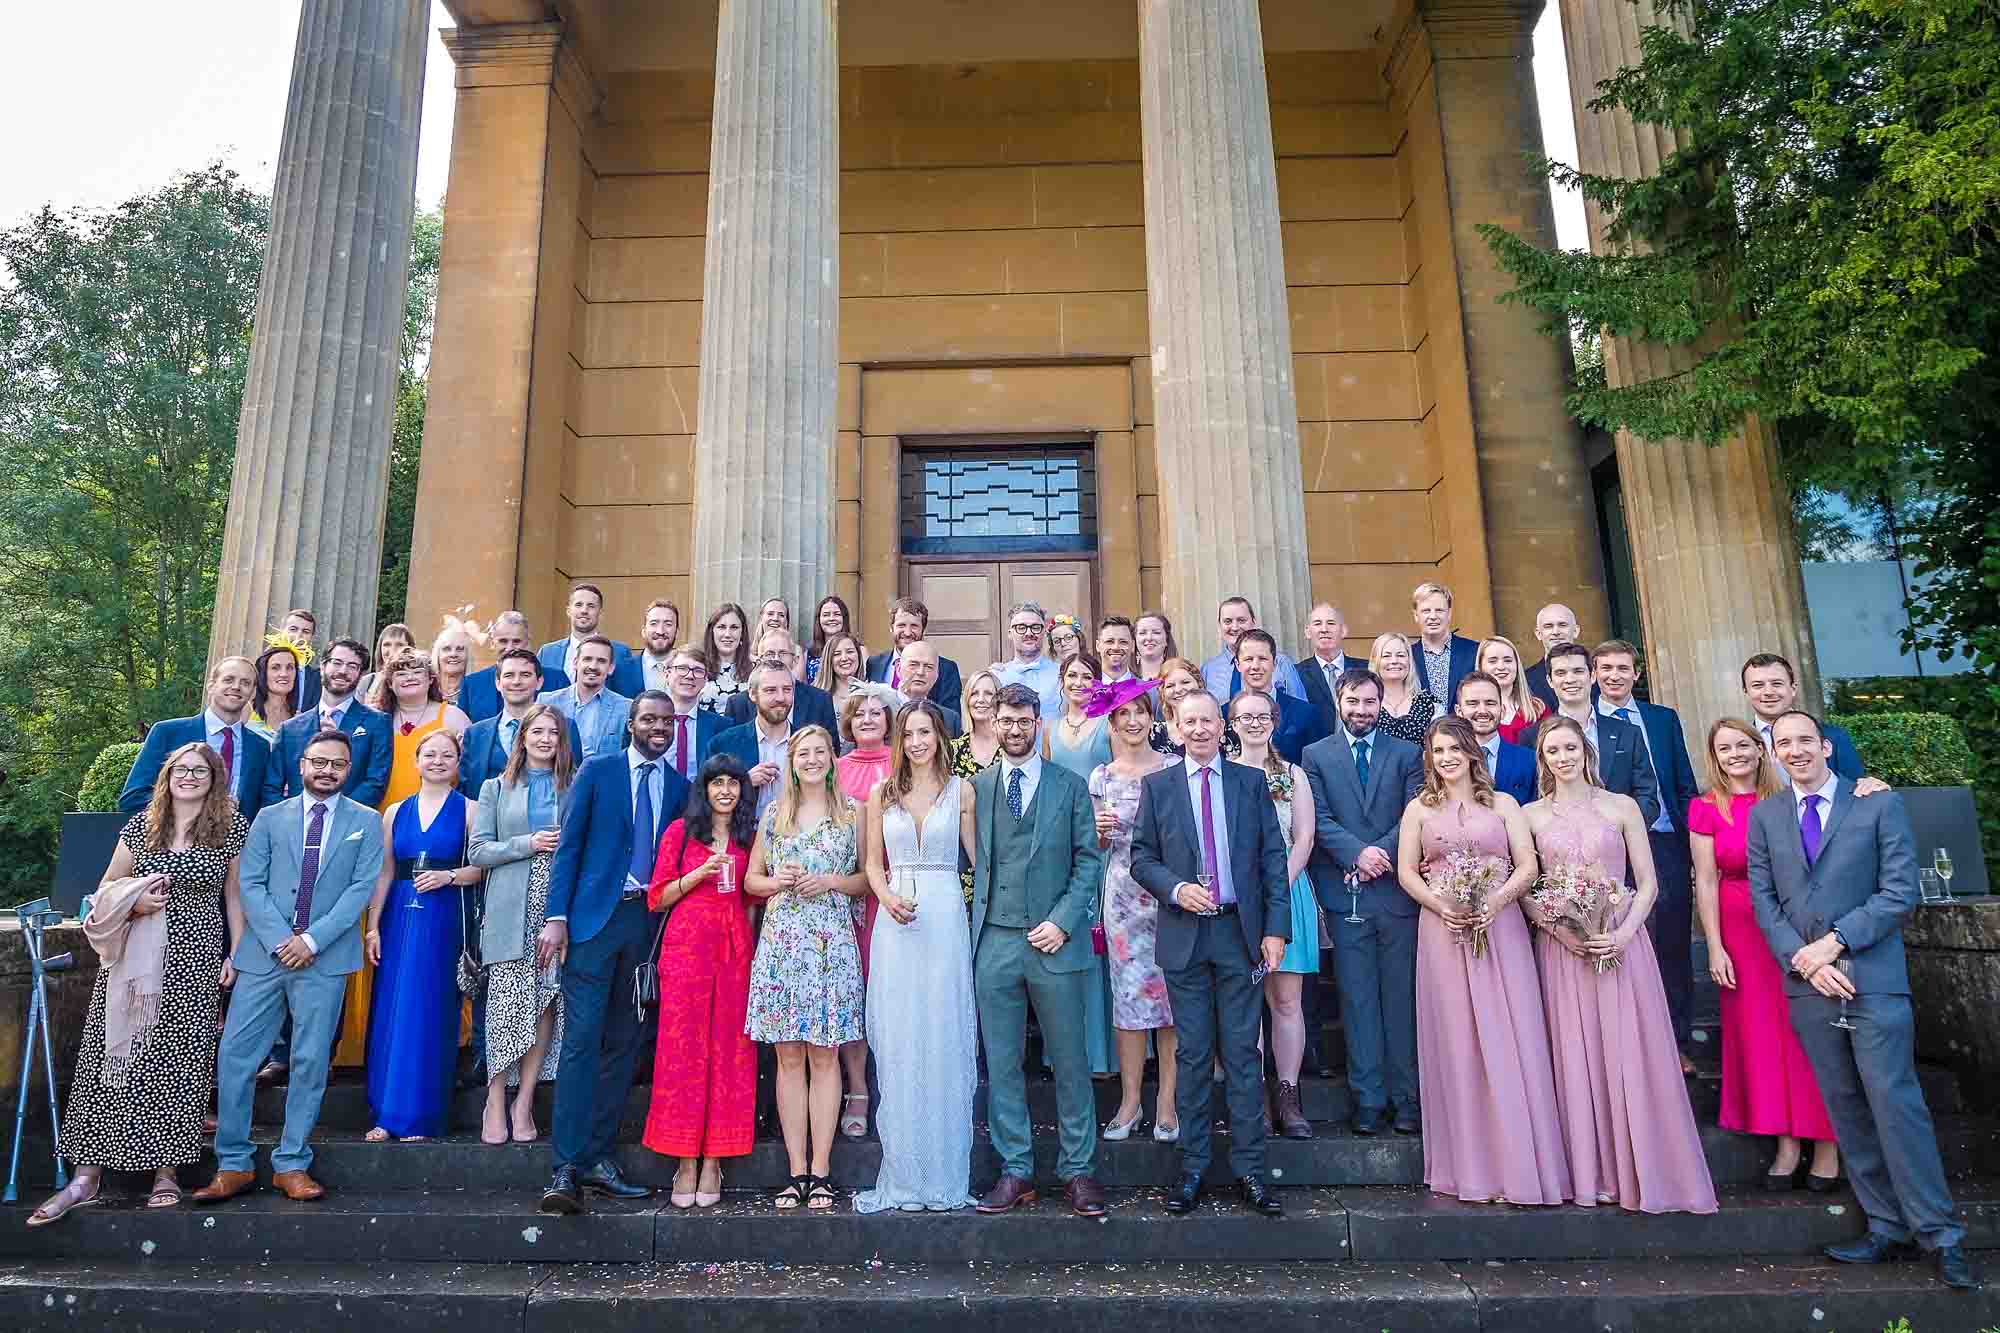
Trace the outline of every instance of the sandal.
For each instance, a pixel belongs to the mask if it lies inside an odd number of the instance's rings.
[[[844,1095],[843,1099],[844,1108],[858,1099],[864,1108],[858,1113],[844,1109],[839,1121],[838,1127],[841,1134],[851,1139],[859,1139],[864,1137],[867,1131],[867,1110],[869,1095],[865,1092]]]
[[[813,1178],[809,1175],[795,1175],[787,1183],[776,1191],[774,1202],[777,1211],[796,1211],[805,1203]]]
[[[829,1177],[808,1177],[807,1207],[811,1211],[826,1211],[831,1209],[836,1201],[838,1195]]]
[[[59,1220],[75,1209],[93,1205],[99,1202],[99,1191],[95,1188],[87,1198],[76,1193],[83,1180],[79,1178],[73,1178],[69,1184],[33,1212],[27,1220],[26,1225],[31,1228],[49,1225]]]
[[[156,1179],[154,1187],[147,1197],[145,1207],[149,1209],[160,1209],[176,1207],[183,1202],[184,1194],[177,1180],[169,1178],[164,1180]]]
[[[374,1143],[380,1143],[387,1142],[391,1136],[386,1129],[379,1125],[369,1129],[363,1136],[365,1142]]]

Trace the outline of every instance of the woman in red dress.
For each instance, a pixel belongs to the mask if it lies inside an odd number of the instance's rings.
[[[642,1142],[655,1152],[681,1159],[670,1189],[675,1207],[710,1206],[721,1200],[721,1158],[746,1155],[753,1147],[756,1051],[745,1030],[754,943],[744,885],[757,822],[747,773],[736,758],[719,754],[703,762],[684,814],[663,833],[647,897],[652,911],[669,910],[659,952],[659,1018],[653,1092]]]
[[[1712,977],[1720,988],[1722,1048],[1721,1128],[1777,1137],[1776,1155],[1766,1177],[1767,1189],[1790,1190],[1800,1162],[1802,1138],[1815,1143],[1807,1185],[1820,1193],[1836,1188],[1839,1160],[1834,1132],[1807,1056],[1791,1026],[1781,969],[1756,922],[1747,877],[1747,835],[1751,808],[1782,787],[1752,724],[1727,717],[1711,725],[1707,739],[1708,790],[1690,802],[1689,823],[1697,899]]]

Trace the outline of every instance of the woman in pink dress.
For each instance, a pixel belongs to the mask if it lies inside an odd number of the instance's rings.
[[[1707,735],[1708,790],[1690,802],[1689,818],[1696,896],[1712,977],[1720,989],[1722,1085],[1719,1124],[1730,1131],[1777,1136],[1776,1155],[1764,1181],[1768,1189],[1791,1190],[1802,1154],[1802,1138],[1814,1141],[1808,1184],[1817,1193],[1838,1187],[1838,1152],[1833,1129],[1808,1058],[1790,1023],[1781,970],[1756,922],[1747,879],[1747,837],[1750,809],[1782,786],[1751,723],[1725,717],[1712,725]]]
[[[1518,902],[1536,875],[1532,840],[1518,803],[1495,789],[1471,725],[1452,715],[1430,725],[1424,749],[1424,786],[1403,813],[1397,859],[1399,883],[1420,907],[1417,952],[1417,1033],[1426,1185],[1472,1203],[1560,1204],[1571,1196],[1533,945]],[[1442,896],[1436,886],[1449,857],[1462,850],[1500,863],[1481,907],[1470,910]],[[1486,930],[1484,951],[1475,957],[1468,931]]]
[[[1578,1204],[1613,1203],[1632,1211],[1714,1213],[1718,1204],[1689,1102],[1657,962],[1645,923],[1658,893],[1645,822],[1635,801],[1602,787],[1594,750],[1577,721],[1555,714],[1536,733],[1540,798],[1524,810],[1545,873],[1563,866],[1581,867],[1593,876],[1624,887],[1629,860],[1632,881],[1600,930],[1586,934],[1569,922],[1544,918],[1528,899],[1529,914],[1543,930],[1536,943],[1548,1031],[1553,1050],[1557,1107],[1569,1160],[1573,1197]]]
[[[892,772],[893,759],[889,744],[890,725],[900,697],[886,686],[855,681],[840,706],[838,722],[841,743],[847,748],[835,763],[835,780],[841,791],[864,808],[875,787]],[[866,1135],[870,1107],[866,1071],[868,1049],[865,1039],[842,1043],[839,1055],[846,1087],[838,1129],[844,1137],[859,1139]],[[877,898],[871,893],[851,900],[864,983],[869,963],[869,944],[878,908]]]

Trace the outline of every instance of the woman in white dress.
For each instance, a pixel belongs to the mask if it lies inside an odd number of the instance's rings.
[[[881,907],[872,931],[865,1011],[869,1046],[874,1052],[881,1098],[875,1119],[881,1143],[881,1168],[875,1188],[854,1195],[856,1212],[945,1210],[968,1206],[977,1038],[970,943],[962,905],[958,867],[961,846],[970,854],[976,842],[972,784],[952,774],[942,713],[925,699],[900,709],[891,745],[893,769],[867,800],[867,849],[862,860]]]

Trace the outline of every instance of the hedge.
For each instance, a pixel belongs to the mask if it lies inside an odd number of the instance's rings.
[[[1828,720],[1848,729],[1869,773],[1896,788],[1969,785],[1974,765],[1973,755],[1957,722],[1950,715],[1928,712],[1866,712],[1831,716]]]
[[[88,769],[79,787],[76,798],[77,810],[87,812],[115,812],[118,808],[118,799],[129,777],[131,768],[141,749],[140,742],[117,742],[106,747]]]

